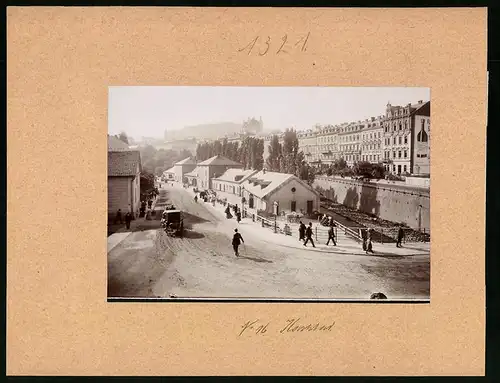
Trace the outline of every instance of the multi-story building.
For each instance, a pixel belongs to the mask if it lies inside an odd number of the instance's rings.
[[[384,116],[378,116],[365,120],[361,135],[361,161],[364,161],[372,163],[377,163],[382,161],[382,157],[383,147],[382,149],[384,129],[383,128]]]
[[[415,174],[430,174],[430,102],[428,102],[415,111],[414,122],[414,128],[412,136],[412,173]]]
[[[339,127],[338,136],[339,156],[345,160],[348,166],[353,166],[356,162],[361,160],[361,132],[364,126],[364,125],[361,121],[357,121],[349,124],[345,124]]]
[[[305,156],[305,160],[308,162],[318,161],[317,152],[317,136],[315,131],[311,129],[307,129],[309,130],[301,131],[297,132],[297,136],[299,143],[299,151],[303,152]]]
[[[316,126],[317,145],[316,154],[317,152],[316,160],[326,164],[330,164],[339,158],[338,135],[338,127],[329,125],[325,126]]]
[[[405,106],[392,106],[389,102],[387,105],[384,126],[384,161],[386,170],[393,173],[402,174],[406,173],[415,174],[419,174],[428,171],[429,157],[429,146],[428,135],[430,124],[430,101],[426,102],[420,101],[416,105],[410,103]],[[424,120],[423,133],[419,135],[420,131],[416,132],[416,122]],[[424,142],[419,141],[419,145],[416,145],[417,138],[428,140]],[[418,158],[418,170],[415,166],[415,162]],[[427,125],[427,133],[425,128]],[[419,157],[415,157],[418,153]]]

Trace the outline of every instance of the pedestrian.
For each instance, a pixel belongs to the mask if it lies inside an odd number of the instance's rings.
[[[122,214],[121,209],[118,209],[118,210],[116,214],[114,223],[116,224],[118,223],[122,224],[123,222],[122,218]]]
[[[151,209],[153,201],[150,199],[148,201],[148,208]]]
[[[311,242],[313,247],[315,248],[315,246],[314,242],[312,238],[312,232],[313,234],[312,227],[312,222],[310,222],[308,227],[306,229],[306,233],[305,231],[306,237],[306,239],[304,243],[304,247],[309,241]]]
[[[198,198],[198,197],[196,194],[194,198],[195,202],[197,202]]]
[[[236,229],[234,230],[235,234],[233,236],[232,243],[234,252],[237,257],[239,256],[239,253],[238,248],[241,243],[244,243],[244,241],[240,233],[238,233],[238,229]]]
[[[396,247],[402,247],[402,242],[404,238],[404,231],[402,225],[400,225],[397,236],[397,242]]]
[[[239,209],[236,214],[236,218],[238,223],[240,223],[241,219],[241,212]]]
[[[299,221],[299,239],[300,241],[304,241],[305,239],[305,235],[306,227],[302,221]]]
[[[328,240],[326,244],[328,246],[330,242],[331,239],[332,241],[334,246],[336,246],[335,235],[334,230],[334,226],[332,225],[330,225],[328,232]]]
[[[129,229],[130,229],[130,227],[132,219],[132,214],[130,212],[126,212],[128,213],[125,216],[126,228]]]
[[[368,231],[366,247],[366,254],[371,253],[373,254],[374,252],[372,248],[372,229],[369,229]]]
[[[362,247],[363,251],[366,251],[367,249],[367,231],[365,230],[361,230],[362,242]]]

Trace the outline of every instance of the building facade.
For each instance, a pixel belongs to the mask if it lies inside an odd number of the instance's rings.
[[[274,172],[269,172],[262,170],[248,178],[242,185],[242,195],[246,201],[246,207],[270,213],[278,213],[300,212],[304,214],[310,214],[319,209],[320,199],[319,193],[306,183],[294,175]]]
[[[176,182],[183,183],[187,183],[187,179],[185,177],[186,174],[193,171],[196,167],[196,162],[193,157],[188,157],[174,164],[173,169],[172,167],[174,174],[174,179]]]
[[[256,170],[245,170],[238,168],[230,168],[220,176],[212,179],[212,188],[217,192],[227,193],[241,197],[242,195],[242,184],[250,177],[259,172]]]
[[[348,166],[352,166],[357,162],[361,160],[361,132],[364,126],[364,125],[361,121],[357,121],[341,127],[340,126],[338,135],[339,149],[339,153],[340,157],[344,159]]]
[[[384,116],[380,116],[376,117],[372,117],[364,121],[364,123],[361,135],[361,161],[373,163],[378,163],[382,161],[383,141],[384,127]]]
[[[428,139],[430,123],[430,101],[426,102],[420,101],[416,104],[408,104],[404,106],[392,106],[389,102],[387,105],[384,126],[384,161],[386,170],[392,173],[399,174],[421,174],[424,170],[429,172],[429,162],[430,148]],[[424,139],[428,141],[419,141],[417,146],[417,138]],[[418,158],[418,169],[415,165]],[[423,133],[419,135],[421,128]],[[424,125],[420,122],[424,120]],[[418,153],[419,157],[415,157]]]
[[[191,172],[185,174],[188,180],[188,184],[202,189],[213,189],[211,180],[220,176],[230,168],[242,169],[243,165],[221,155],[217,155],[202,162],[198,163],[195,169]]]
[[[120,208],[123,217],[127,212],[131,212],[134,218],[138,217],[140,206],[140,187],[141,159],[139,151],[130,150],[128,151],[108,151],[108,219],[112,220]]]

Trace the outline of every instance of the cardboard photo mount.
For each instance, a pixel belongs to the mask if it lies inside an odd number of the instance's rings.
[[[8,155],[7,215],[8,221],[7,272],[7,375],[485,375],[485,297],[484,242],[486,98],[486,8],[375,9],[203,8],[9,7],[7,11]],[[106,157],[108,87],[119,85],[293,86],[415,86],[431,88],[433,135],[431,173],[431,304],[275,303],[107,303],[106,298],[107,262],[106,254],[107,166]],[[278,332],[292,318],[302,318],[304,322],[336,323],[329,332]],[[266,333],[238,337],[245,322],[258,319],[269,324]],[[278,53],[285,34],[290,44]],[[259,37],[252,50],[242,49]]]

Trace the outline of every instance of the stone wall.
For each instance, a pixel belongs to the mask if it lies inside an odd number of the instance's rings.
[[[395,222],[403,222],[413,229],[430,231],[430,194],[429,189],[405,186],[398,186],[389,184],[372,182],[363,182],[350,179],[345,179],[334,177],[327,177],[317,176],[313,186],[327,198],[337,203],[368,213],[373,214],[379,218]]]

